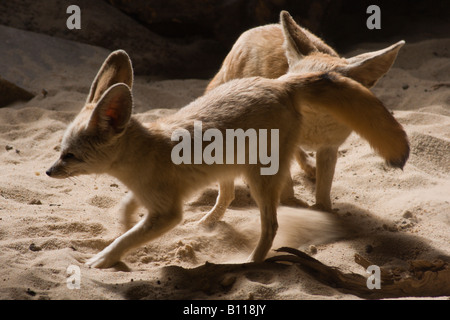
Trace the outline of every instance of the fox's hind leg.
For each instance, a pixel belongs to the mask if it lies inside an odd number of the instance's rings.
[[[219,185],[219,193],[216,202],[215,206],[199,221],[199,223],[207,226],[211,226],[222,218],[226,210],[231,203],[235,197],[234,180],[227,180],[225,181],[221,181]]]
[[[338,147],[327,147],[326,148],[322,148],[317,151],[316,159],[317,166],[316,189],[316,204],[312,207],[322,210],[327,211],[331,211],[331,196],[330,196],[333,177],[334,177],[335,168],[337,160]]]
[[[255,249],[249,258],[250,261],[259,262],[263,261],[271,247],[278,228],[277,215],[277,207],[283,182],[283,179],[278,175],[273,176],[256,176],[246,179],[249,184],[251,193],[260,210],[261,228],[261,232],[259,241]]]
[[[257,196],[255,196],[255,200],[258,204],[260,210],[261,230],[260,238],[258,243],[256,247],[250,256],[249,260],[255,262],[259,262],[263,261],[272,246],[273,241],[275,237],[278,228],[277,215],[277,198],[273,195],[273,191],[272,194],[265,194],[267,195],[260,194]]]

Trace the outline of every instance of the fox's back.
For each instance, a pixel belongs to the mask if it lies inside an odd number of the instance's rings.
[[[243,33],[236,42],[222,64],[221,68],[207,87],[206,92],[224,83],[234,79],[249,77],[259,76],[267,78],[277,78],[286,73],[288,69],[288,65],[283,46],[283,37],[280,26],[276,24],[258,27],[251,29]]]
[[[166,126],[175,127],[181,127],[191,130],[194,121],[201,121],[203,125],[203,129],[214,128],[221,130],[240,128],[244,130],[252,128],[257,129],[275,129],[297,127],[298,125],[299,115],[296,111],[291,99],[282,83],[273,79],[267,79],[259,77],[254,77],[250,78],[237,79],[230,81],[207,93],[181,109],[176,113],[160,120]]]

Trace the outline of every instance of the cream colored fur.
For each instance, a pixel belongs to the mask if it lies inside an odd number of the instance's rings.
[[[130,194],[125,197],[121,210],[124,223],[130,225],[130,215],[140,206],[147,208],[147,215],[98,254],[87,261],[90,266],[104,268],[113,266],[130,250],[158,237],[181,221],[183,201],[187,199],[195,192],[218,180],[242,176],[247,182],[261,213],[261,232],[259,242],[249,259],[253,261],[262,261],[270,249],[277,230],[277,207],[283,183],[289,174],[289,165],[302,138],[301,128],[304,122],[302,112],[305,106],[334,115],[359,133],[388,161],[402,166],[408,155],[408,143],[405,132],[375,96],[360,84],[336,73],[315,72],[302,75],[289,74],[277,79],[254,77],[229,81],[204,95],[172,115],[160,119],[145,126],[132,116],[133,102],[131,91],[133,81],[131,63],[127,54],[121,50],[112,53],[105,61],[93,83],[86,104],[65,132],[61,146],[61,156],[46,173],[52,178],[64,178],[84,174],[108,174],[118,179],[129,188]],[[181,128],[193,132],[194,121],[202,121],[203,129],[215,128],[224,133],[228,129],[279,129],[279,171],[273,175],[260,175],[261,164],[173,164],[170,153],[176,144],[171,138],[173,131]],[[361,109],[364,116],[358,117]]]
[[[220,69],[207,87],[206,92],[224,83],[233,79],[258,76],[269,78],[277,78],[287,73],[292,74],[302,74],[319,71],[334,71],[357,81],[368,88],[372,87],[390,68],[394,62],[399,50],[404,45],[403,40],[387,48],[377,51],[366,53],[347,59],[340,57],[333,49],[312,33],[296,24],[288,12],[282,11],[280,15],[280,24],[273,24],[248,30],[240,36],[225,59]],[[304,105],[301,111],[303,118],[301,130],[300,148],[295,150],[295,157],[300,166],[310,178],[316,180],[316,199],[314,207],[323,210],[330,211],[332,206],[330,196],[338,149],[354,129],[338,120],[334,115],[317,109],[314,105]],[[202,221],[206,224],[212,224],[223,216],[226,209],[234,199],[234,182],[231,178],[220,182],[219,193],[216,204]],[[308,206],[305,202],[295,198],[292,179],[288,175],[281,197],[281,203]],[[316,165],[313,160],[304,150],[316,151]]]

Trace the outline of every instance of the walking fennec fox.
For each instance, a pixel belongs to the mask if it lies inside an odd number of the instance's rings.
[[[251,29],[243,33],[233,46],[223,63],[221,68],[207,86],[206,92],[224,83],[233,79],[258,76],[269,78],[277,78],[289,72],[299,74],[318,71],[333,71],[356,80],[368,88],[372,87],[390,68],[394,62],[400,48],[404,45],[404,40],[382,50],[361,54],[348,59],[342,58],[333,49],[312,33],[296,24],[288,12],[282,11],[280,15],[280,24],[272,24]],[[295,153],[295,157],[300,166],[310,178],[316,178],[316,186],[315,207],[328,211],[331,210],[330,192],[337,158],[338,148],[350,134],[352,130],[340,122],[331,115],[311,106],[301,110],[303,116],[302,137],[300,144]],[[215,205],[211,210],[202,220],[205,224],[211,224],[220,219],[234,198],[234,182],[231,178],[224,181],[220,181],[218,198]],[[281,196],[281,203],[285,204],[294,203],[307,207],[307,204],[294,198],[293,183],[289,175]],[[316,165],[302,148],[316,152]]]
[[[107,268],[117,263],[126,252],[155,238],[172,228],[181,220],[183,200],[207,185],[230,176],[243,176],[248,183],[253,197],[258,205],[261,215],[261,232],[259,242],[250,257],[251,261],[262,261],[270,249],[277,230],[277,206],[282,184],[289,172],[289,165],[301,137],[300,129],[303,124],[301,110],[308,106],[327,111],[352,128],[369,142],[390,165],[403,167],[409,153],[409,146],[406,134],[400,125],[383,105],[371,92],[355,81],[333,72],[317,72],[301,75],[289,74],[278,79],[269,79],[257,77],[233,80],[207,93],[172,115],[161,118],[144,126],[132,116],[133,102],[131,90],[133,82],[133,72],[130,59],[123,50],[112,52],[102,66],[93,82],[85,105],[67,129],[61,141],[61,156],[46,173],[52,178],[66,178],[77,175],[106,173],[118,179],[131,190],[123,202],[122,211],[125,221],[129,221],[129,216],[142,204],[149,212],[136,224],[86,263],[92,267]],[[194,121],[201,121],[203,131],[214,128],[223,133],[228,129],[278,129],[279,169],[274,175],[260,175],[263,163],[249,164],[175,164],[170,157],[176,143],[172,139],[173,132],[181,128],[193,133]]]

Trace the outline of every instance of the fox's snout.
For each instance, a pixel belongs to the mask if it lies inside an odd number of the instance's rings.
[[[62,165],[60,160],[58,160],[47,170],[46,171],[47,176],[51,177],[52,178],[58,178],[62,179],[67,177],[68,176]]]
[[[54,173],[55,171],[55,167],[54,165],[52,166],[48,169],[46,171],[47,176],[52,177],[56,176],[55,175]]]
[[[46,169],[46,174],[50,177],[52,177],[53,169],[52,167],[50,168],[47,170]]]

